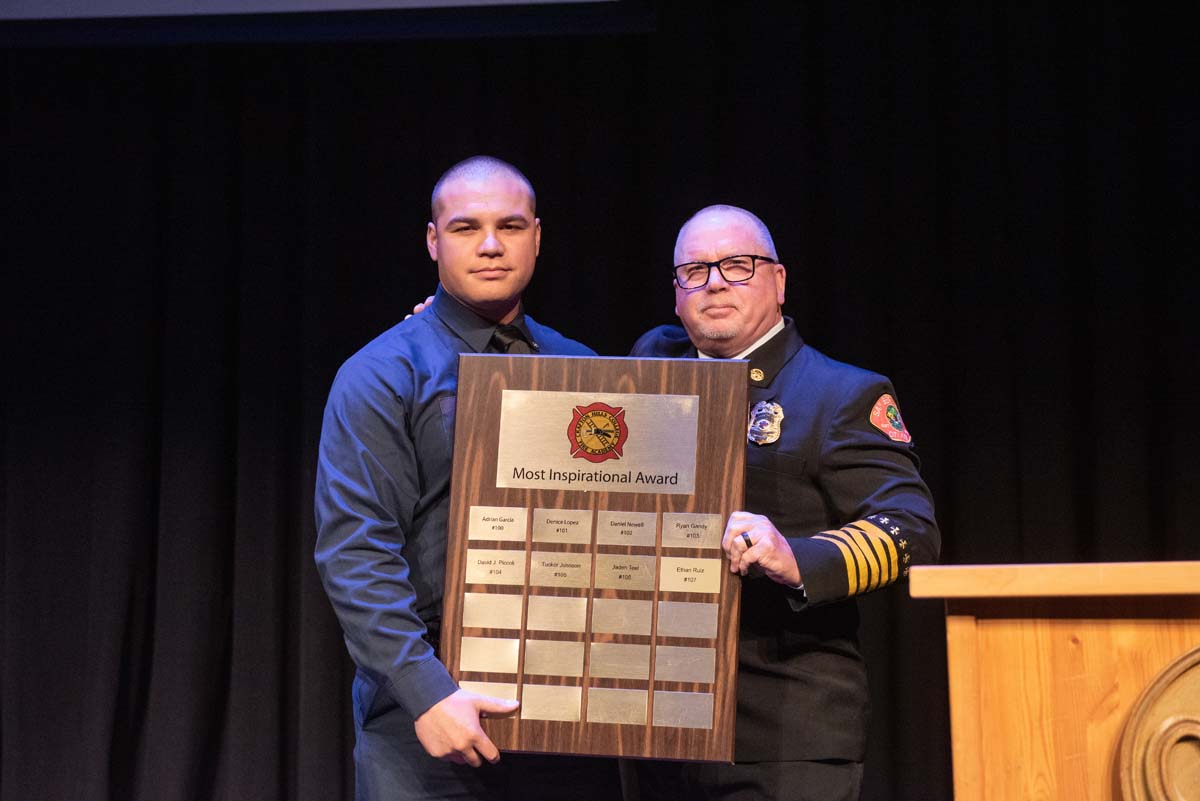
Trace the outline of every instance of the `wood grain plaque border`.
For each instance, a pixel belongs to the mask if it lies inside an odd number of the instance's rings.
[[[748,369],[745,361],[473,355],[460,356],[443,622],[439,655],[456,680],[515,690],[524,708],[512,717],[483,719],[484,728],[499,748],[512,751],[726,762],[733,760],[740,583],[719,549],[663,546],[663,514],[710,514],[723,521],[743,504]],[[666,494],[618,488],[611,491],[497,487],[497,460],[504,390],[697,397],[695,485],[691,494]],[[534,509],[590,511],[590,536],[586,543],[533,541]],[[513,552],[512,565],[526,565],[523,585],[467,583],[468,549]],[[530,629],[530,596],[578,598],[587,603],[583,631],[554,630],[555,624],[542,622]],[[668,591],[660,587],[663,558],[673,566],[693,564],[680,559],[720,560],[698,564],[718,567],[719,592]],[[517,628],[463,628],[463,606],[467,592],[477,610],[487,604],[478,594],[519,595],[521,616],[483,617],[520,623]],[[562,553],[564,565],[587,564],[591,572],[587,586],[530,586],[533,553]],[[508,530],[496,541],[469,535],[471,507],[527,510],[524,542]],[[655,524],[654,536],[632,545],[597,543],[597,524],[602,512],[638,512],[635,520]],[[635,557],[634,582],[646,565],[657,565],[652,589],[615,589],[596,585],[595,567],[615,564],[621,556]],[[511,640],[520,641],[515,672],[462,670],[463,637],[467,637],[475,660],[482,640],[496,639],[496,662],[511,667]],[[698,603],[675,627],[676,634],[685,620],[711,620],[711,605],[717,604],[716,637],[708,625],[696,625],[695,636],[658,636],[659,601],[669,602],[661,611],[679,614],[678,603]],[[528,640],[560,641],[561,646],[539,644],[533,661],[557,676],[525,671]],[[562,431],[562,447],[568,448],[569,417],[546,420],[546,425]],[[538,602],[539,610],[578,610],[579,603]],[[640,648],[601,648],[593,671],[590,644],[644,646]],[[674,680],[665,680],[656,672],[659,649]],[[600,625],[609,631],[593,630],[593,611],[600,600]],[[561,629],[576,628],[574,612],[565,616]],[[521,713],[559,716],[557,720],[524,718]],[[573,658],[579,647],[567,643],[582,643],[582,667]],[[620,470],[620,460],[609,460],[603,469]],[[598,689],[591,717],[588,709],[592,689]],[[579,458],[580,469],[598,467]],[[621,617],[626,609],[635,615],[631,622]],[[479,558],[471,574],[480,577]],[[497,566],[499,576],[512,566]],[[651,609],[646,632],[645,608]],[[641,604],[613,604],[626,599]]]

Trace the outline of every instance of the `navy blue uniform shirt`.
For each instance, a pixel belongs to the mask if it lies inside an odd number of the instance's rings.
[[[343,630],[348,649],[358,669],[356,696],[377,700],[381,692],[413,718],[458,689],[435,653],[442,608],[458,354],[487,352],[495,324],[478,317],[439,287],[431,309],[397,324],[357,352],[341,367],[331,389],[322,425],[315,496],[318,537],[315,557],[323,583]],[[592,356],[595,352],[522,315],[512,322],[527,333],[541,354]]]

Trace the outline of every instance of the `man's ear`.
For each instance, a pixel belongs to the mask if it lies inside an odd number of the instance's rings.
[[[438,257],[437,254],[438,245],[437,236],[437,230],[434,222],[427,223],[426,238],[427,249],[431,260],[436,262]]]
[[[540,254],[541,226],[540,218],[535,217],[534,222],[535,252],[535,257]]]
[[[777,288],[777,301],[780,306],[784,305],[786,290],[786,267],[782,264],[776,264],[775,277]]]

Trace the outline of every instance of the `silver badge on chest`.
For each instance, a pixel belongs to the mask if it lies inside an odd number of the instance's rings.
[[[764,445],[774,443],[779,439],[781,432],[781,424],[784,417],[783,409],[777,402],[759,401],[750,409],[748,427],[748,441],[758,445]]]

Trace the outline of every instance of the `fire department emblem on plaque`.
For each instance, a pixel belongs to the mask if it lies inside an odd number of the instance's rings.
[[[614,407],[598,402],[585,406],[575,406],[572,411],[572,418],[567,431],[572,457],[585,459],[590,462],[599,463],[609,459],[618,459],[622,457],[622,448],[628,436],[628,431],[624,418],[625,412],[622,407]]]

